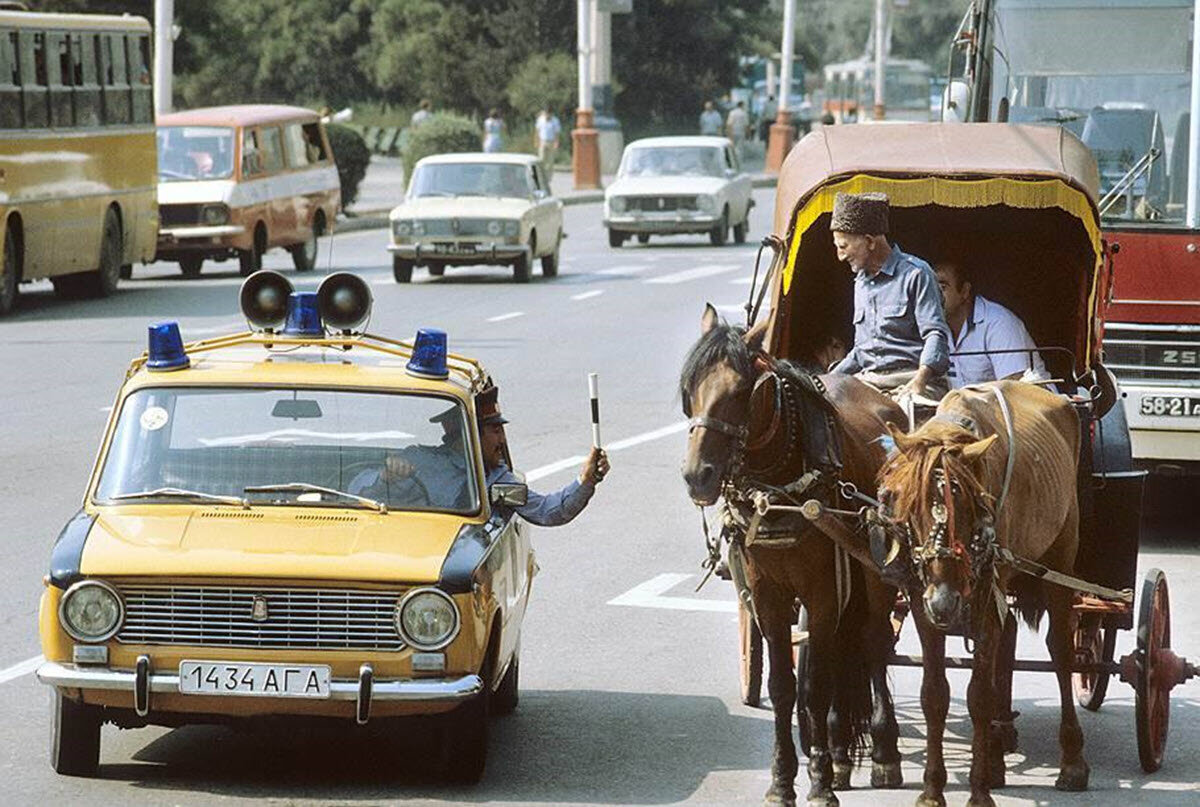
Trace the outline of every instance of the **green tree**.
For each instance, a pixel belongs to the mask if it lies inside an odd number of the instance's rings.
[[[577,66],[575,60],[565,53],[543,54],[534,53],[518,69],[508,85],[507,97],[510,106],[516,114],[528,120],[533,120],[543,107],[548,107],[562,119],[569,120],[569,111],[575,107],[577,88]]]

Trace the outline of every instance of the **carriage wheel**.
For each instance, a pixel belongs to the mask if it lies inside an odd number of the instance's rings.
[[[761,701],[761,694],[763,667],[763,637],[753,616],[745,603],[739,601],[738,617],[740,664],[741,700],[744,705],[758,707]]]
[[[1075,659],[1078,664],[1112,663],[1114,656],[1117,632],[1114,628],[1105,626],[1099,614],[1089,614],[1081,617],[1074,636]],[[1076,672],[1072,676],[1073,686],[1077,702],[1081,707],[1091,711],[1097,711],[1103,703],[1111,674],[1095,672],[1083,673]]]
[[[1170,621],[1169,596],[1165,574],[1160,569],[1150,569],[1143,583],[1137,626],[1137,672],[1135,684],[1135,711],[1138,749],[1142,769],[1148,773],[1156,772],[1161,766],[1166,746],[1169,725],[1170,693],[1172,682],[1165,681],[1159,665],[1163,662],[1162,651],[1170,648]]]

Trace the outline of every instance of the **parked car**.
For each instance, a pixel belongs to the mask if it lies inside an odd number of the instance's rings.
[[[749,213],[753,206],[751,177],[743,172],[732,144],[726,138],[699,136],[644,138],[630,143],[625,149],[616,179],[605,191],[604,220],[611,247],[620,247],[628,237],[635,236],[641,244],[647,243],[652,235],[707,233],[713,245],[725,244],[731,227],[735,243],[743,243],[747,236]]]
[[[462,153],[429,156],[416,163],[404,202],[393,209],[389,215],[394,278],[398,283],[410,283],[414,267],[424,265],[432,276],[441,276],[447,267],[465,265],[511,265],[515,282],[528,282],[533,261],[540,258],[543,277],[557,276],[563,231],[562,202],[551,195],[543,167],[535,156],[519,154]]]
[[[129,728],[260,718],[326,718],[359,723],[415,715],[435,716],[412,727],[443,747],[448,778],[475,782],[484,770],[489,716],[516,708],[520,633],[536,566],[525,525],[513,513],[528,495],[523,483],[487,486],[476,414],[477,396],[492,389],[488,371],[475,360],[446,352],[446,333],[421,329],[412,343],[363,334],[371,294],[363,280],[343,272],[327,276],[316,293],[294,293],[284,276],[263,270],[244,282],[240,295],[250,331],[184,345],[175,322],[151,325],[149,350],[130,364],[118,395],[80,508],[55,541],[38,614],[44,662],[36,675],[53,690],[51,764],[61,775],[96,776],[103,723]]]
[[[319,113],[304,108],[275,105],[245,105],[196,109],[161,115],[157,122],[159,229],[156,260],[177,261],[185,277],[199,276],[204,260],[237,257],[241,275],[247,276],[261,268],[263,253],[281,246],[291,253],[296,271],[310,271],[316,266],[318,238],[332,232],[341,201],[340,181]]]

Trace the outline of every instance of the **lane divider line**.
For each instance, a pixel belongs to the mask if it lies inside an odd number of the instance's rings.
[[[704,265],[670,274],[653,277],[642,282],[648,284],[676,284],[735,271],[744,268],[739,264],[728,264],[724,265]]]
[[[4,669],[0,671],[0,684],[22,677],[35,671],[45,660],[41,654]]]
[[[688,611],[698,611],[737,614],[738,604],[733,600],[708,600],[696,598],[664,596],[667,591],[694,575],[678,573],[663,573],[643,583],[608,601],[608,605]]]
[[[576,301],[580,301],[599,296],[605,293],[603,290],[593,290],[574,295],[569,299]]]
[[[640,273],[654,267],[643,265],[627,265],[623,266],[617,266],[599,270],[595,274],[609,276],[625,276]]]
[[[524,312],[521,312],[511,312],[493,317],[489,318],[487,322],[499,322],[524,316]]]

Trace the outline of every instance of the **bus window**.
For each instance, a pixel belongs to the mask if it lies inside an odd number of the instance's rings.
[[[328,159],[319,123],[309,123],[302,126],[308,153],[308,159],[310,163],[324,162]]]
[[[71,59],[69,36],[64,32],[50,32],[47,36],[48,53],[47,66],[50,106],[50,125],[55,128],[72,128],[74,124],[73,106],[70,85],[74,75]]]
[[[18,35],[18,57],[20,62],[22,105],[25,128],[44,128],[48,126],[49,120],[45,82],[44,47],[44,35],[21,31]]]
[[[17,56],[17,35],[15,31],[0,31],[0,129],[16,129],[21,127],[23,119],[20,100],[20,79],[19,62]]]
[[[263,164],[266,172],[272,174],[280,172],[284,166],[283,148],[279,127],[270,127],[259,130],[259,143],[263,157]]]
[[[104,34],[100,36],[102,74],[104,78],[102,91],[104,122],[109,125],[130,123],[132,119],[124,36],[119,34]]]
[[[71,42],[75,74],[73,85],[75,120],[77,127],[95,127],[101,124],[101,109],[100,88],[98,82],[95,48],[95,37],[74,35]]]
[[[290,167],[299,168],[307,167],[310,163],[308,147],[301,124],[295,123],[286,125],[285,130],[288,163]]]
[[[149,67],[151,61],[149,36],[130,33],[128,37],[128,47],[132,104],[132,119],[134,123],[154,123],[151,73]]]

